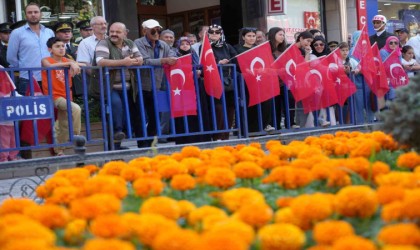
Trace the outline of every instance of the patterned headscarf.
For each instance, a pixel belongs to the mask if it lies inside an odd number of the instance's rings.
[[[225,41],[225,37],[222,27],[216,24],[212,24],[214,25],[209,26],[209,30],[217,30],[221,31],[221,35],[219,40],[215,41],[210,41],[212,46],[213,44],[216,47],[222,47],[224,45]]]
[[[395,36],[391,36],[387,38],[385,45],[383,48],[384,49],[389,53],[392,53],[393,51],[390,47],[389,42],[394,41],[398,42],[397,43],[397,49],[396,47],[397,52],[396,52],[399,57],[401,54],[401,50],[399,48],[399,39]]]

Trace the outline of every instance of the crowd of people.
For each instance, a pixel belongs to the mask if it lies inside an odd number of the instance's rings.
[[[67,142],[69,137],[68,106],[71,110],[73,136],[81,133],[81,107],[71,99],[83,93],[83,82],[80,76],[83,66],[122,67],[122,71],[110,70],[109,101],[107,96],[101,96],[101,88],[99,79],[100,71],[95,69],[88,71],[89,96],[93,98],[104,98],[110,109],[112,125],[112,149],[125,149],[120,142],[127,137],[127,121],[131,122],[132,133],[138,138],[152,135],[170,133],[170,112],[156,112],[154,90],[168,91],[168,85],[164,70],[165,66],[175,65],[179,56],[191,54],[193,65],[199,65],[199,58],[203,45],[204,36],[208,36],[217,65],[237,64],[235,57],[267,41],[271,48],[273,59],[279,58],[290,46],[297,46],[304,60],[309,61],[329,54],[336,49],[340,50],[341,60],[346,72],[350,76],[357,88],[354,98],[354,124],[360,124],[373,121],[374,111],[370,102],[381,102],[368,98],[371,91],[364,82],[357,60],[350,55],[360,35],[360,31],[356,31],[349,42],[327,41],[322,31],[314,29],[295,34],[296,41],[292,44],[287,43],[284,29],[280,27],[273,27],[266,32],[252,27],[245,27],[239,30],[239,43],[233,46],[226,41],[223,28],[219,25],[202,26],[198,34],[185,33],[182,37],[176,38],[174,32],[161,26],[158,21],[151,19],[145,21],[141,24],[143,33],[141,37],[133,41],[127,38],[128,31],[124,23],[116,22],[108,26],[108,22],[101,16],[96,16],[89,20],[83,20],[77,23],[81,37],[75,40],[73,36],[73,24],[69,22],[58,22],[52,30],[40,24],[41,14],[39,6],[35,3],[30,3],[25,8],[26,21],[16,24],[0,23],[0,64],[6,68],[68,67],[70,79],[65,79],[64,70],[34,71],[22,70],[15,76],[16,92],[20,95],[26,95],[33,77],[42,90],[44,95],[52,95],[54,107],[57,111],[56,125],[53,129],[58,144]],[[338,107],[334,106],[328,107],[317,112],[304,113],[300,101],[295,102],[293,94],[289,91],[255,106],[246,107],[248,132],[270,132],[284,127],[296,129],[301,127],[332,126],[337,124]],[[205,131],[229,129],[234,126],[243,128],[244,124],[234,124],[241,120],[235,116],[235,99],[239,98],[234,93],[232,83],[238,82],[233,75],[240,75],[240,69],[236,66],[237,74],[233,74],[233,67],[222,67],[224,99],[214,99],[214,107],[210,107],[210,101],[202,87],[199,92],[201,114],[202,122],[196,117],[187,117],[188,132],[200,132],[200,123]],[[393,50],[398,50],[404,68],[410,76],[420,69],[420,35],[409,38],[407,29],[401,29],[392,34],[385,30],[387,21],[386,16],[376,15],[372,20],[375,32],[370,38],[370,44],[377,43],[383,61]],[[215,140],[229,140],[229,132],[206,135],[183,136],[175,138],[176,143],[186,143]],[[14,135],[0,122],[0,148],[14,148]],[[141,92],[139,95],[136,72],[132,67],[142,65],[156,66],[151,70],[141,70]],[[175,133],[182,133],[186,131],[184,118],[175,118]],[[17,156],[17,151],[0,152],[0,161],[15,160]],[[150,147],[152,140],[137,140],[137,147]],[[202,85],[203,70],[196,68],[196,75]],[[58,147],[54,149],[54,155],[64,155],[63,147]],[[350,123],[349,108],[344,113],[344,122]],[[387,97],[391,99],[395,98],[392,87]],[[245,103],[248,103],[249,93],[245,90]],[[215,115],[215,122],[211,123],[212,111]],[[138,105],[141,93],[143,106]],[[66,89],[66,82],[70,88],[70,93]],[[159,119],[155,119],[155,114],[159,114]]]

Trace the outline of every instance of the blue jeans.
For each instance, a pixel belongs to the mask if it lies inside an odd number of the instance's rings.
[[[355,108],[354,114],[355,124],[360,125],[358,124],[363,124],[367,122],[372,122],[374,117],[374,114],[372,110],[372,105],[370,97],[371,90],[369,88],[364,82],[363,76],[359,75],[354,78],[357,89],[356,93],[354,95],[354,110]]]
[[[21,95],[26,95],[26,92],[29,85],[29,81],[28,79],[20,78],[19,77],[19,81],[16,87],[17,92]]]
[[[118,132],[122,132],[126,124],[127,119],[125,115],[125,111],[123,102],[124,102],[122,90],[113,90],[115,89],[111,90],[111,99],[112,117],[113,127],[114,133]],[[131,98],[129,93],[127,91],[127,98],[129,99]]]

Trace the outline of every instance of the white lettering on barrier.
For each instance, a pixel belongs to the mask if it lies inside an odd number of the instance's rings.
[[[36,102],[34,102],[33,109],[31,109],[30,105],[7,106],[6,109],[6,113],[7,117],[11,117],[14,114],[18,115],[16,116],[21,116],[25,115],[29,116],[34,115],[38,115],[38,112],[40,115],[44,115],[47,114],[47,108],[45,104],[39,104],[38,106]]]

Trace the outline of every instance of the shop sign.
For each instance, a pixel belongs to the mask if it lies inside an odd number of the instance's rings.
[[[367,15],[366,4],[366,0],[357,0],[357,24],[358,30],[361,30],[366,23]]]
[[[267,7],[268,5],[268,15],[279,14],[286,14],[285,11],[285,1],[283,0],[267,0],[268,2]]]

